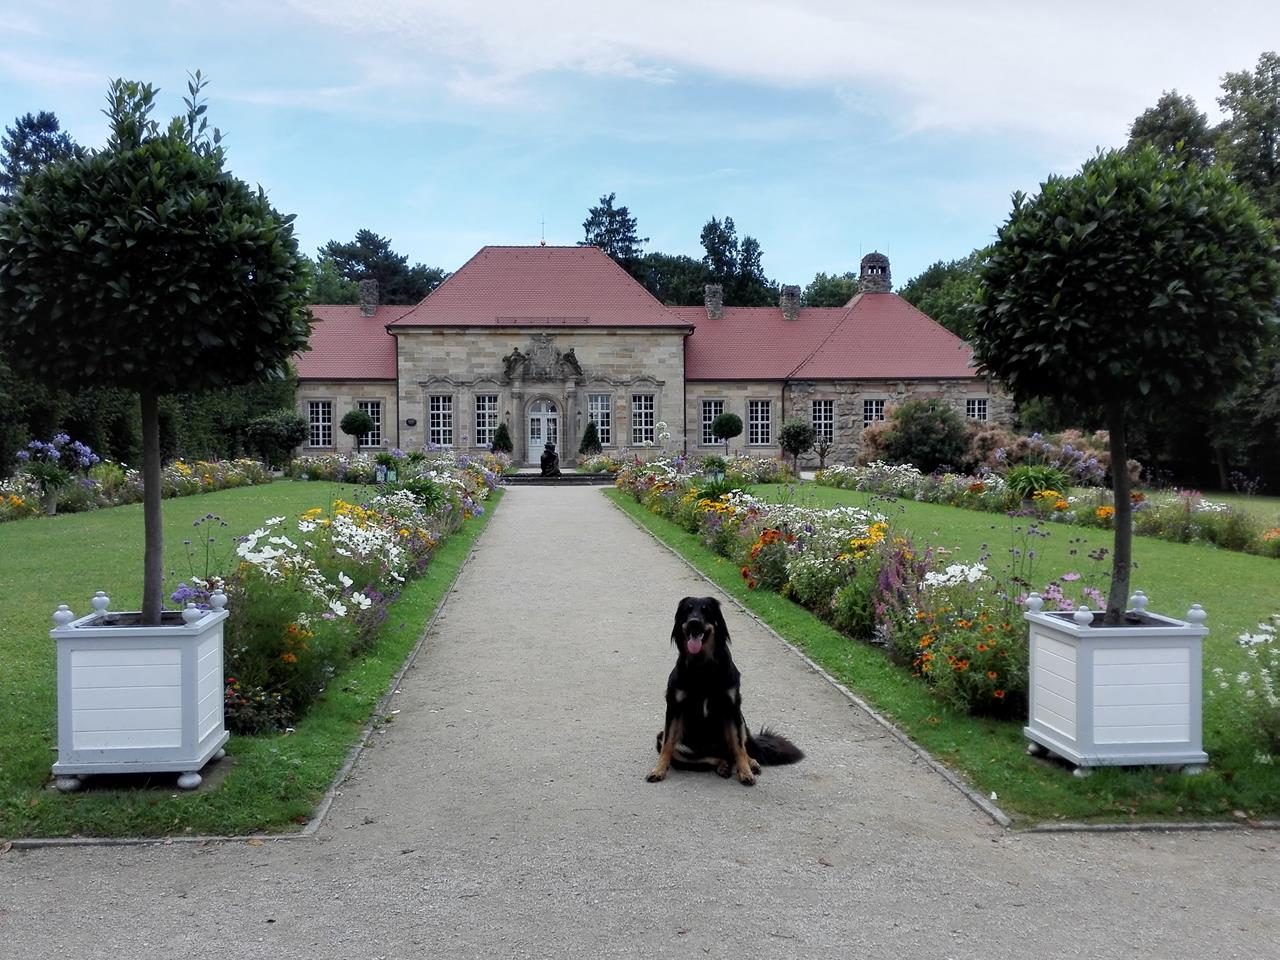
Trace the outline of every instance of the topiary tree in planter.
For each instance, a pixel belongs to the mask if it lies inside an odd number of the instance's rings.
[[[602,453],[602,445],[600,441],[596,422],[593,420],[589,420],[586,428],[578,451],[581,456],[593,456]]]
[[[1182,152],[1166,157],[1150,149],[1105,152],[1086,163],[1074,177],[1049,177],[1036,197],[1015,194],[1013,210],[982,269],[972,344],[978,364],[1001,380],[1019,401],[1035,398],[1076,401],[1104,414],[1109,433],[1115,502],[1113,570],[1104,623],[1122,623],[1129,593],[1132,551],[1130,479],[1126,470],[1129,425],[1141,411],[1208,401],[1238,381],[1256,352],[1280,294],[1280,255],[1272,228],[1222,169],[1190,163]]]
[[[794,467],[798,478],[800,470],[798,460],[799,456],[814,446],[816,434],[812,424],[800,418],[795,418],[785,422],[779,433],[779,445],[784,452],[792,455]]]
[[[725,412],[716,416],[712,422],[711,429],[713,437],[724,442],[727,450],[729,441],[743,433],[743,423],[740,417],[734,413]]]
[[[376,426],[371,415],[365,411],[357,409],[352,409],[343,416],[339,424],[341,431],[345,434],[353,438],[353,445],[359,447],[359,438],[372,432]]]
[[[289,357],[306,347],[311,326],[306,301],[306,272],[293,234],[292,219],[273,210],[265,194],[228,174],[218,132],[208,133],[201,93],[204,82],[197,71],[188,86],[187,113],[163,128],[149,118],[156,94],[152,86],[118,79],[108,89],[110,137],[103,150],[50,165],[26,180],[10,205],[0,209],[0,349],[13,368],[40,381],[73,389],[89,386],[118,387],[136,392],[141,399],[145,543],[142,623],[160,624],[162,607],[161,468],[158,407],[160,397],[265,381],[284,374]]]
[[[513,452],[514,446],[506,423],[500,423],[495,431],[491,446],[492,451],[496,453],[504,453],[509,455]]]

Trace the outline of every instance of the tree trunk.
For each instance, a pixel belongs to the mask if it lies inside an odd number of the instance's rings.
[[[141,394],[141,411],[143,458],[142,471],[143,483],[144,533],[144,577],[142,611],[142,621],[144,625],[156,626],[160,624],[163,605],[163,540],[162,517],[162,483],[159,426],[158,398],[155,393],[148,391]]]
[[[1132,512],[1131,485],[1127,463],[1127,438],[1125,430],[1125,411],[1122,403],[1114,402],[1109,405],[1107,414],[1114,500],[1114,549],[1111,582],[1104,619],[1105,624],[1120,624],[1128,603],[1132,557]]]
[[[1214,450],[1219,482],[1219,490],[1226,491],[1230,489],[1229,480],[1228,458],[1224,444],[1214,444]]]

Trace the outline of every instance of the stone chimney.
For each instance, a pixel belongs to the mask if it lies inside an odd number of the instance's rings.
[[[891,277],[889,260],[886,256],[878,252],[872,252],[863,257],[861,261],[859,284],[860,292],[868,293],[870,292],[887,293],[891,291]]]
[[[779,305],[785,320],[793,320],[797,318],[800,307],[801,288],[796,285],[785,285],[780,288]]]
[[[361,316],[370,317],[375,315],[379,302],[378,282],[373,279],[359,281],[359,304]]]
[[[704,301],[707,314],[709,319],[716,320],[723,318],[723,288],[721,284],[706,284],[704,290]]]

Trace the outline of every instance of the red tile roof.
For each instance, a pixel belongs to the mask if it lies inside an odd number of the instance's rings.
[[[310,308],[315,319],[310,338],[310,350],[297,355],[295,359],[299,378],[317,380],[397,380],[396,338],[386,332],[385,326],[413,308],[407,305],[379,306],[372,317],[362,316],[359,305],[314,305]]]
[[[394,325],[398,327],[430,326],[605,327],[687,327],[601,250],[593,247],[508,247],[486,246]]]
[[[878,379],[967,378],[976,376],[967,344],[893,293],[863,293],[842,308],[802,308],[795,320],[785,320],[779,308],[725,308],[722,320],[708,320],[704,307],[673,307],[671,311],[697,328],[686,341],[686,376],[688,380]]]

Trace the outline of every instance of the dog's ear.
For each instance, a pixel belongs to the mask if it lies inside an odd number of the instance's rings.
[[[671,636],[672,643],[679,646],[681,641],[681,626],[688,608],[693,601],[692,597],[685,597],[680,600],[676,608]]]
[[[730,642],[730,634],[719,603],[717,599],[709,597],[706,598],[709,603],[714,616],[714,627],[716,638],[722,640],[726,647]]]

